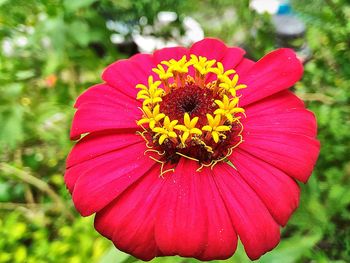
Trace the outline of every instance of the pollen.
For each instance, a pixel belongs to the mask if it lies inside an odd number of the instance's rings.
[[[236,91],[247,87],[244,83],[240,83],[238,73],[233,69],[225,69],[223,64],[214,60],[209,60],[205,57],[192,54],[188,57],[184,55],[180,60],[171,59],[167,61],[163,61],[151,70],[159,77],[157,81],[150,75],[146,84],[137,84],[136,88],[141,90],[137,93],[137,99],[142,101],[141,117],[136,124],[143,128],[142,137],[146,140],[148,151],[157,152],[160,157],[156,160],[163,164],[167,163],[176,164],[180,158],[186,158],[198,162],[203,166],[212,166],[219,162],[224,161],[243,140],[241,135],[243,128],[240,119],[245,116],[243,108],[239,107],[239,98]],[[207,82],[208,73],[215,76],[213,81]]]

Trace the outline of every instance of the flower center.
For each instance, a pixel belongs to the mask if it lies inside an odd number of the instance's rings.
[[[239,107],[239,98],[235,92],[247,86],[243,84],[238,84],[239,77],[235,70],[231,69],[225,71],[222,63],[199,56],[191,55],[191,59],[187,60],[186,55],[179,60],[162,61],[153,71],[158,75],[159,80],[154,81],[152,76],[149,76],[148,85],[139,84],[135,87],[141,89],[137,95],[137,99],[142,100],[142,118],[136,123],[144,129],[139,133],[147,143],[148,150],[158,153],[159,159],[151,158],[163,164],[168,163],[173,164],[178,162],[181,157],[187,158],[199,162],[202,166],[212,166],[221,161],[225,161],[228,156],[232,153],[232,149],[238,146],[242,141],[241,135],[243,128],[240,119],[244,114],[244,109]],[[214,74],[216,80],[209,82],[205,82],[208,74]]]
[[[180,124],[184,124],[184,114],[188,113],[191,118],[195,117],[199,118],[198,122],[198,126],[202,126],[207,123],[207,119],[206,114],[212,114],[216,108],[215,99],[219,99],[219,97],[215,97],[212,91],[206,87],[202,88],[192,83],[190,83],[185,85],[185,87],[181,87],[166,95],[162,98],[162,102],[160,102],[160,112],[164,113],[167,116],[172,120],[178,120]]]

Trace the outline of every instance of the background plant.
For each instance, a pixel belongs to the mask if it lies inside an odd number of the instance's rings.
[[[111,1],[81,0],[77,1],[63,0],[0,0],[0,193],[0,262],[136,262],[133,258],[114,249],[109,241],[99,236],[92,227],[92,218],[81,218],[75,211],[63,182],[64,160],[72,145],[68,138],[70,122],[74,112],[72,106],[77,96],[88,87],[100,81],[100,75],[104,67],[119,58],[128,56],[109,40],[113,32],[106,27],[107,21],[117,21],[125,24],[130,33],[135,28],[142,27],[140,17],[147,17],[147,23],[152,24],[159,11],[174,11],[178,13],[178,26],[185,15],[190,15],[200,22],[208,36],[220,37],[231,45],[242,45],[249,50],[251,57],[258,58],[274,48],[273,29],[269,15],[259,15],[249,10],[247,0],[233,1],[226,0],[184,1],[119,0]],[[283,239],[277,249],[261,258],[259,262],[350,262],[350,163],[349,159],[350,145],[350,106],[350,68],[348,64],[350,60],[350,5],[347,0],[322,0],[308,1],[294,0],[293,7],[308,26],[307,40],[313,52],[313,58],[306,66],[303,80],[295,87],[295,92],[305,100],[309,108],[317,115],[322,149],[314,174],[307,185],[302,185],[302,196],[301,205],[283,232]],[[174,257],[156,259],[151,262],[198,262],[195,260]],[[235,256],[226,262],[248,262],[240,245]]]

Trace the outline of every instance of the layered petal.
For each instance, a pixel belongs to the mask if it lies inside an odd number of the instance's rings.
[[[134,105],[134,107],[138,107],[142,104],[138,101],[132,99],[118,90],[107,84],[98,84],[89,88],[80,95],[77,99],[74,105],[75,108],[79,108],[83,104],[92,104],[94,105],[99,104],[106,105],[104,104],[111,105],[121,104],[124,105],[125,101],[129,104]]]
[[[279,113],[291,110],[300,109],[304,109],[304,103],[295,95],[289,90],[285,90],[263,99],[256,102],[245,107],[245,112],[247,116],[243,121],[248,119],[259,115],[272,116]]]
[[[298,206],[299,200],[299,188],[296,182],[289,176],[278,169],[257,158],[256,158],[245,152],[239,149],[236,149],[230,158],[235,167],[236,167],[239,174],[243,179],[259,197],[263,202],[277,223],[283,226],[286,224],[291,215]]]
[[[283,91],[252,104],[245,108],[247,117],[242,119],[242,123],[244,127],[243,134],[244,142],[238,147],[253,155],[265,161],[278,168],[290,176],[305,183],[311,174],[319,152],[319,143],[315,138],[317,131],[316,119],[312,113],[304,109],[304,105],[302,101],[289,91]]]
[[[228,47],[222,59],[221,58],[221,62],[226,70],[233,69],[234,69],[242,62],[243,58],[243,57],[246,53],[244,50],[238,47]]]
[[[265,56],[242,74],[240,76],[240,83],[246,84],[248,88],[240,90],[239,94],[243,96],[240,101],[240,106],[244,106],[274,94],[285,89],[289,88],[297,82],[301,77],[303,72],[303,68],[301,63],[291,49],[282,48],[270,53]]]
[[[304,135],[311,137],[316,136],[317,131],[317,127],[315,118],[313,113],[304,109],[292,109],[279,112],[278,114],[268,115],[260,115],[248,117],[243,121],[244,129],[243,136],[249,137],[250,134],[256,132],[264,133],[268,133],[271,131],[275,132],[288,133],[292,133]]]
[[[123,251],[131,254],[143,260],[150,260],[156,256],[159,256],[163,254],[158,250],[154,235],[155,222],[158,211],[163,204],[164,206],[164,201],[159,198],[160,192],[166,180],[159,176],[159,167],[155,167],[143,176],[141,180],[131,187],[117,199],[104,209],[97,213],[95,219],[95,226],[96,230],[109,239],[111,239],[117,248]]]
[[[217,39],[211,38],[206,38],[193,44],[189,51],[190,54],[193,54],[199,56],[203,56],[207,58],[209,60],[214,59],[217,61],[221,61],[225,54],[227,50],[227,48],[225,44],[221,41]]]
[[[153,56],[148,54],[138,54],[128,59],[120,60],[108,66],[104,71],[102,75],[102,79],[108,84],[113,87],[117,89],[131,98],[135,100],[138,90],[135,88],[137,84],[147,84],[148,76],[152,75],[155,76],[152,70],[156,65],[153,60]]]
[[[316,139],[302,134],[289,133],[285,132],[276,132],[272,130],[259,131],[255,129],[255,131],[244,132],[244,142],[238,147],[249,153],[267,162],[283,171],[292,177],[305,183],[311,174],[319,153],[320,144]]]
[[[84,165],[85,163],[74,166],[68,170],[72,169],[74,173],[78,173],[78,176],[74,175],[71,177],[77,177],[72,194],[74,204],[78,211],[84,216],[90,215],[100,210],[116,198],[126,189],[146,173],[155,163],[155,162],[148,157],[144,155],[144,151],[147,149],[144,142],[140,142],[118,150],[103,155],[87,162],[90,165]]]
[[[235,229],[244,247],[246,252],[250,259],[254,260],[258,258],[263,254],[272,249],[278,244],[280,238],[279,227],[264,204],[254,191],[247,184],[234,169],[226,164],[218,164],[214,169],[215,178],[214,178]]]
[[[158,50],[156,50],[153,55],[155,64],[157,65],[163,61],[167,61],[172,59],[179,60],[185,55],[188,59],[189,54],[188,49],[187,49],[183,47],[167,47],[169,48],[165,48]]]
[[[243,59],[243,57],[246,52],[242,49],[238,47],[228,47],[224,55],[220,61],[222,63],[225,70],[233,69],[237,68],[235,67],[240,64],[240,63]],[[214,74],[209,74],[206,81],[209,82],[214,81],[215,79]]]
[[[175,173],[169,175],[163,188],[160,197],[163,203],[157,215],[157,219],[155,231],[156,241],[163,254],[168,255],[178,255],[186,257],[194,257],[202,260],[223,259],[230,257],[234,253],[237,243],[237,238],[224,204],[217,189],[211,172],[207,170],[202,172],[195,172],[199,165],[195,162],[182,158],[176,168]]]
[[[249,59],[245,58],[243,58],[240,62],[235,68],[236,73],[240,76],[247,72],[253,67],[256,62],[253,61]]]
[[[137,135],[133,133],[123,133],[119,131],[112,130],[112,131],[95,132],[86,136],[77,142],[69,154],[66,161],[66,168],[69,168],[73,166],[95,158],[104,154],[124,148],[140,142],[144,142],[141,136]]]
[[[110,97],[103,99],[99,96],[107,86],[102,86],[94,87],[88,90],[79,97],[76,104],[78,108],[74,116],[70,133],[71,140],[79,139],[82,134],[100,131],[115,129],[131,130],[130,132],[135,133],[135,130],[139,128],[135,121],[141,116],[141,111],[137,108],[138,104],[134,101],[121,96],[113,102],[110,100],[115,96],[119,96],[118,92],[112,92],[108,87],[108,92],[106,91],[105,96]],[[96,97],[96,100],[92,99]]]

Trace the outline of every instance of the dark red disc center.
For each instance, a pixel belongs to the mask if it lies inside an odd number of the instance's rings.
[[[183,124],[184,115],[186,112],[190,115],[191,119],[195,117],[200,117],[197,125],[199,127],[207,124],[206,113],[212,114],[218,106],[213,102],[219,97],[214,95],[212,90],[208,88],[201,88],[194,84],[186,84],[185,87],[176,88],[162,98],[162,102],[160,104],[160,112],[164,113],[172,120],[179,120],[179,123]]]

